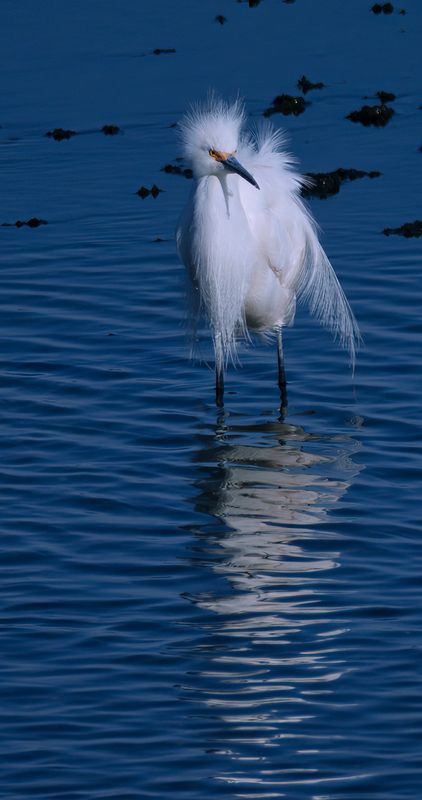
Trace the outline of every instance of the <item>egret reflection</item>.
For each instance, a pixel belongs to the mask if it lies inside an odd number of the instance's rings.
[[[348,666],[340,644],[343,627],[339,608],[334,607],[332,586],[335,572],[341,561],[341,536],[332,513],[360,468],[350,459],[358,446],[350,436],[316,436],[301,427],[280,421],[258,425],[231,424],[221,415],[215,432],[206,439],[197,457],[201,467],[196,507],[211,520],[200,530],[195,544],[196,564],[200,548],[204,569],[211,569],[218,581],[205,582],[204,590],[189,598],[207,612],[206,641],[201,646],[203,663],[192,688],[197,700],[218,716],[220,724],[216,751],[228,754],[227,769],[215,776],[220,780],[238,785],[242,797],[282,797],[287,785],[330,781],[330,775],[322,773],[319,755],[334,738],[328,716],[345,705],[335,687]],[[344,775],[343,780],[353,780],[353,775]]]

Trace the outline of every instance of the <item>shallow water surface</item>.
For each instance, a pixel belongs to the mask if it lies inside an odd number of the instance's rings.
[[[2,224],[38,217],[49,222],[37,228],[0,227],[2,257],[0,302],[1,456],[1,796],[9,800],[36,799],[290,798],[294,800],[415,800],[420,796],[422,723],[420,672],[421,648],[420,451],[421,241],[380,233],[420,217],[420,45],[422,10],[416,0],[406,0],[406,14],[373,15],[369,3],[302,0],[292,3],[181,2],[40,4],[3,0],[1,103]],[[285,339],[289,405],[285,419],[279,414],[273,345],[260,342],[242,350],[242,367],[228,372],[225,411],[214,409],[212,370],[189,361],[184,326],[184,274],[175,252],[174,229],[192,181],[159,170],[180,155],[174,124],[188,105],[212,87],[230,97],[240,91],[255,122],[278,93],[300,94],[295,82],[304,74],[326,86],[305,96],[312,104],[298,117],[273,115],[272,122],[285,128],[304,172],[330,171],[339,167],[381,171],[381,177],[344,183],[337,196],[309,201],[323,232],[323,241],[358,318],[365,341],[353,379],[345,357],[302,309]],[[380,89],[395,92],[394,115],[385,128],[366,128],[344,118]],[[61,126],[78,132],[60,143],[43,134]],[[135,191],[155,182],[164,192],[142,200]],[[119,125],[117,136],[103,135],[103,124]],[[175,48],[175,53],[153,55],[154,48]]]

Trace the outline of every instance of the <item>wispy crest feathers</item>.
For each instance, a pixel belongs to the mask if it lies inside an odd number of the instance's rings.
[[[267,120],[259,120],[259,122],[251,127],[252,138],[255,148],[263,158],[273,155],[280,157],[281,155],[285,166],[291,166],[295,164],[296,160],[293,155],[286,150],[288,139],[286,132],[281,129],[275,129],[271,122]]]
[[[191,161],[198,149],[213,147],[223,149],[224,141],[238,142],[241,128],[245,121],[245,111],[243,102],[239,97],[231,103],[223,100],[214,93],[210,91],[206,103],[194,103],[178,124],[184,156]]]

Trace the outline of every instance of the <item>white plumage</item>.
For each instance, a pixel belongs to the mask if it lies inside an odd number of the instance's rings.
[[[178,224],[177,243],[180,256],[187,268],[191,283],[195,314],[204,311],[211,328],[216,358],[217,402],[221,405],[223,394],[223,372],[229,358],[235,358],[238,338],[247,337],[249,330],[278,333],[279,351],[279,382],[282,395],[285,384],[281,345],[281,328],[293,323],[297,296],[307,301],[310,311],[324,325],[330,329],[340,344],[348,349],[353,365],[359,336],[357,324],[333,269],[319,241],[315,223],[300,197],[300,188],[307,181],[292,169],[292,159],[283,149],[283,135],[267,124],[253,134],[244,131],[245,115],[241,101],[230,104],[212,97],[205,105],[193,108],[180,122],[184,156],[192,166],[195,182],[190,198]]]

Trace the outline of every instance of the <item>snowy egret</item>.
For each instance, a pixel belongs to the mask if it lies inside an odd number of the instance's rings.
[[[195,182],[191,196],[178,224],[177,241],[179,254],[187,269],[192,290],[192,313],[194,317],[204,312],[211,327],[215,356],[217,406],[223,404],[224,370],[229,359],[235,359],[238,338],[249,338],[249,331],[275,334],[277,339],[278,377],[282,406],[286,406],[286,386],[282,338],[282,327],[293,324],[297,297],[305,298],[312,314],[331,331],[342,346],[348,349],[353,365],[359,336],[357,324],[334,271],[318,239],[316,224],[300,197],[300,190],[307,180],[292,169],[292,158],[284,151],[284,135],[267,124],[252,133],[245,132],[245,114],[243,104],[238,100],[231,104],[212,96],[206,103],[192,108],[180,122],[184,156],[192,166]]]

